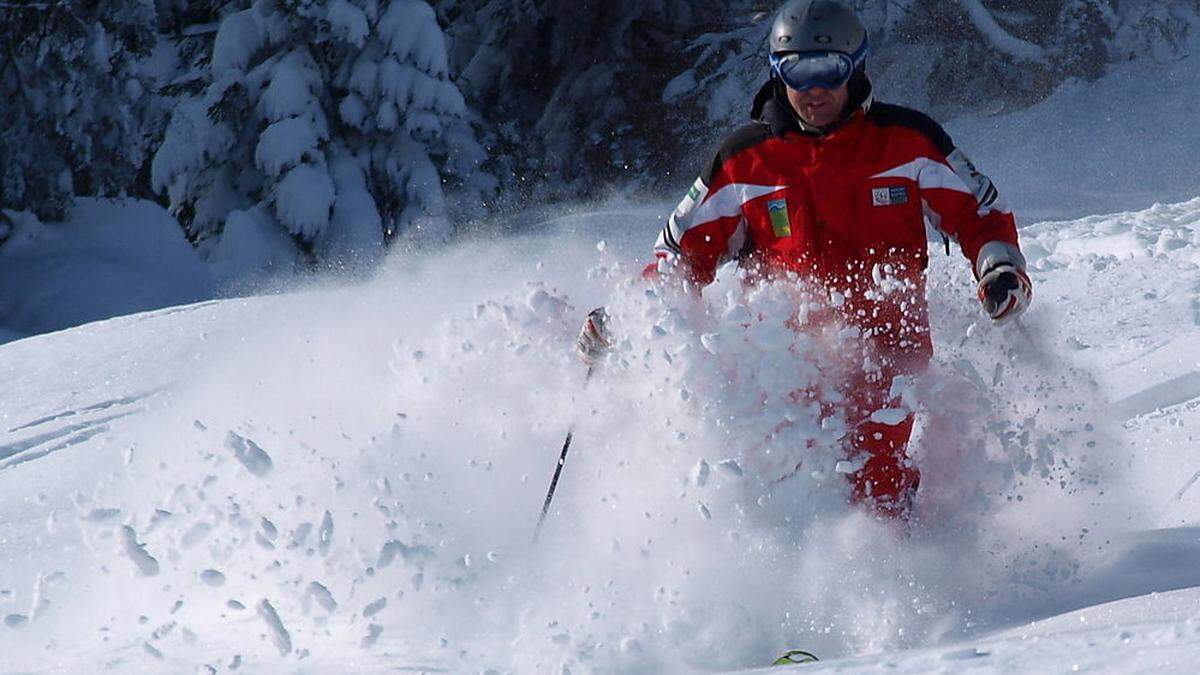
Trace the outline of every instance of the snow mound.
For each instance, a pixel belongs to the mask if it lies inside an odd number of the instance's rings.
[[[148,201],[80,199],[62,223],[40,223],[31,215],[17,215],[15,232],[0,247],[0,324],[10,337],[49,332],[93,321],[140,311],[193,302],[211,297],[216,290],[212,277],[183,236],[176,222],[160,207]]]
[[[1193,119],[1200,102],[1200,74],[1191,57],[1151,68],[1139,63],[1117,64],[1099,82],[1067,81],[1049,97],[1031,108],[1000,116],[966,117],[950,121],[945,125],[958,144],[989,175],[1022,224],[1042,219],[1075,218],[1089,214],[1148,208],[1156,202],[1188,200],[1200,192],[1195,148],[1200,146],[1200,132]]]

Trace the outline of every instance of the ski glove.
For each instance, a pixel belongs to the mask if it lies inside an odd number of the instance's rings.
[[[1002,263],[995,266],[980,278],[978,285],[978,295],[984,310],[997,325],[1003,324],[1016,317],[1026,310],[1032,300],[1032,284],[1025,271],[1009,263]]]
[[[610,335],[606,325],[608,317],[603,307],[592,310],[588,315],[577,339],[576,348],[583,361],[589,366],[595,365],[604,355],[611,346]]]

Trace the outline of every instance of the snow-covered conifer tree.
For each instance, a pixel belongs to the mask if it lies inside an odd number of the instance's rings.
[[[1161,62],[1173,61],[1194,54],[1200,46],[1200,0],[1142,0],[1138,2],[1122,2],[1119,7],[1121,16],[1115,41],[1117,56],[1120,60],[1147,58]]]
[[[152,57],[156,46],[154,4],[148,0],[117,0],[106,2],[3,3],[0,7],[0,145],[0,204],[10,208],[31,209],[43,217],[60,218],[74,195],[142,194],[148,190],[138,178],[162,113],[154,93],[157,64]]]
[[[449,79],[441,30],[430,7],[421,0],[282,0],[260,0],[223,20],[214,40],[205,91],[179,104],[153,163],[154,187],[165,191],[192,238],[210,249],[231,222],[238,227],[276,227],[317,258],[379,248],[387,235],[414,226],[443,239],[451,229],[443,184],[453,181],[487,189],[476,173],[483,154],[466,120],[462,97]],[[254,217],[231,216],[252,211]]]
[[[355,157],[360,170],[354,171],[347,165],[342,180],[365,185],[378,202],[386,233],[444,240],[452,231],[443,183],[452,179],[465,189],[465,199],[478,206],[494,188],[494,180],[479,171],[486,155],[475,139],[464,98],[450,78],[445,40],[432,9],[424,0],[397,0],[382,6],[370,32],[337,81],[338,89],[345,92],[338,102],[338,117],[345,127],[343,152]]]
[[[1077,76],[1089,80],[1095,80],[1103,74],[1110,59],[1111,43],[1118,19],[1113,0],[1069,0],[1063,4],[1055,27],[1057,48],[1055,58],[1059,68],[1066,74]]]

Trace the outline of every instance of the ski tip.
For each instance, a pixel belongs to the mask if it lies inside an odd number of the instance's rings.
[[[818,657],[810,652],[803,650],[788,650],[773,662],[773,666],[795,665],[815,662],[819,661]]]

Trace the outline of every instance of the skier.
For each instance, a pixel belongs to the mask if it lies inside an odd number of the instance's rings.
[[[925,289],[928,254],[926,223],[947,241],[954,238],[972,266],[983,311],[997,324],[1013,319],[1027,309],[1033,294],[1012,216],[989,179],[979,172],[936,122],[916,110],[875,102],[865,67],[868,33],[855,12],[836,0],[794,0],[784,6],[773,23],[769,44],[770,77],[752,101],[752,122],[727,137],[716,156],[671,215],[654,248],[656,262],[647,267],[646,276],[664,281],[677,280],[697,289],[711,282],[720,263],[735,258],[751,280],[798,279],[828,295],[828,315],[860,332],[861,366],[844,381],[847,455],[861,459],[863,467],[850,475],[854,500],[867,503],[883,516],[906,516],[919,482],[919,470],[908,461],[906,448],[913,426],[913,415],[871,415],[884,408],[897,409],[891,385],[896,377],[920,374],[932,357]],[[586,362],[594,363],[608,346],[608,333],[600,310],[589,315],[577,343]]]

